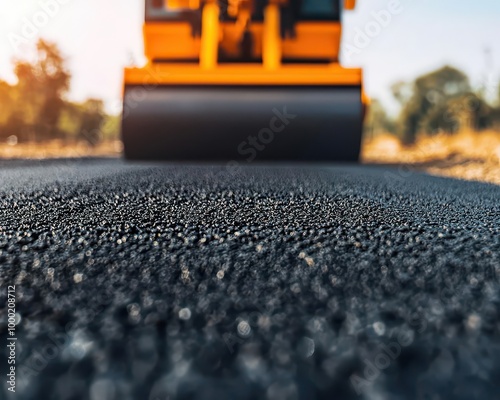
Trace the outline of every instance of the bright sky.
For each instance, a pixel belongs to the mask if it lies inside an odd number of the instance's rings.
[[[344,46],[355,46],[359,30],[373,29],[372,34],[350,58],[343,57],[345,65],[365,67],[366,92],[371,96],[380,98],[393,110],[395,104],[390,93],[391,84],[399,80],[409,80],[422,73],[449,64],[459,67],[469,75],[476,86],[486,86],[492,94],[497,92],[496,85],[500,76],[500,0],[358,0],[357,11],[345,13]],[[29,47],[21,44],[16,50],[12,44],[13,35],[30,36],[28,42],[33,43],[40,36],[58,43],[68,58],[73,77],[70,97],[79,101],[91,96],[105,99],[110,110],[119,110],[123,66],[132,62],[140,63],[143,59],[142,40],[143,0],[0,0],[0,78],[13,81],[11,58],[25,56]],[[372,13],[390,9],[389,4],[399,3],[398,14],[393,13],[390,22],[377,33],[375,25],[376,20]],[[26,21],[34,22],[35,32],[30,31]],[[51,16],[44,18],[44,9],[50,11]],[[56,8],[46,8],[50,5],[59,4]]]

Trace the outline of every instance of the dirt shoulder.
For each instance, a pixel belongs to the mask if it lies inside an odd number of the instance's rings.
[[[500,184],[500,132],[489,131],[480,133],[470,132],[463,132],[452,136],[444,135],[422,138],[418,140],[416,144],[410,147],[403,146],[398,139],[388,135],[382,135],[372,140],[366,140],[363,146],[362,157],[363,163],[390,164],[403,164],[437,175],[453,177],[468,180],[472,180]]]
[[[122,145],[121,141],[106,141],[94,146],[84,142],[70,142],[59,140],[53,140],[53,141],[41,143],[24,143],[12,144],[0,143],[0,159],[35,159],[58,158],[104,157],[117,157],[121,155],[122,149]]]
[[[432,137],[421,138],[416,144],[410,147],[403,146],[396,137],[388,135],[382,135],[370,140],[365,140],[362,151],[362,162],[369,164],[387,164],[404,165],[433,174],[471,180],[500,184],[500,132],[488,131],[483,133],[465,132],[452,136],[443,135]],[[106,141],[94,147],[84,143],[57,141],[52,141],[47,143],[8,144],[0,143],[0,159],[13,159],[20,158],[27,159],[98,157],[119,157],[122,152],[122,145],[120,141]]]

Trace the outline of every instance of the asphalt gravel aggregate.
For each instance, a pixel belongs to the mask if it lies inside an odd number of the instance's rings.
[[[0,307],[7,304],[6,286],[16,285],[17,338],[17,394],[10,394],[2,381],[1,398],[63,400],[284,399],[430,399],[500,399],[500,186],[428,176],[408,169],[367,166],[256,165],[231,168],[222,165],[130,164],[117,160],[1,161],[0,166]],[[0,334],[5,338],[7,311],[2,308]],[[2,377],[8,365],[2,356]]]

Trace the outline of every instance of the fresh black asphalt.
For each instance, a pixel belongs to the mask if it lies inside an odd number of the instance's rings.
[[[1,398],[62,400],[271,399],[420,399],[500,399],[500,186],[433,177],[400,167],[304,165],[289,166],[251,165],[235,169],[223,166],[168,164],[130,164],[117,160],[0,161],[0,252],[1,308],[7,303],[6,286],[16,285],[17,381],[16,394],[6,391],[7,360],[2,356]],[[6,308],[2,308],[1,337],[6,336]],[[6,356],[5,338],[0,347]]]

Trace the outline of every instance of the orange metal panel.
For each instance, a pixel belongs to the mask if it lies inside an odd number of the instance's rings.
[[[333,60],[338,59],[339,49],[340,45],[341,27],[339,23],[307,22],[303,22],[296,25],[296,38],[291,38],[283,40],[283,57],[296,58],[321,58]]]
[[[354,9],[356,4],[356,0],[343,0],[345,1],[344,5],[346,10],[352,10]]]
[[[129,68],[125,70],[125,85],[143,85],[147,87],[165,85],[350,85],[361,85],[362,79],[362,69],[346,69],[335,63],[328,65],[284,65],[275,70],[269,70],[260,65],[238,64],[229,64],[219,65],[215,70],[202,70],[197,64],[152,64],[144,68]]]
[[[201,50],[200,39],[191,37],[191,28],[188,23],[180,22],[172,22],[166,23],[157,22],[144,24],[144,42],[146,57],[151,60],[156,59],[198,59]],[[329,59],[333,61],[338,59],[341,30],[340,23],[308,22],[301,22],[296,25],[296,37],[284,39],[282,43],[282,58],[296,58]],[[233,23],[220,23],[222,41],[221,45],[228,53],[233,54],[237,51],[239,38],[242,32],[240,27]],[[263,23],[251,24],[250,30],[254,38],[254,45],[253,54],[256,59],[262,57]]]
[[[189,23],[185,22],[171,22],[167,23],[157,22],[152,23],[150,22],[145,24],[143,28],[145,55],[150,60],[154,59],[183,58],[187,59],[191,58],[196,59],[199,57],[200,49],[200,38],[192,38],[191,33],[191,27]]]

